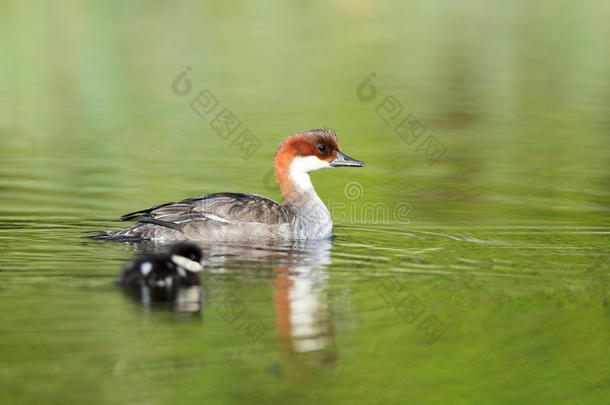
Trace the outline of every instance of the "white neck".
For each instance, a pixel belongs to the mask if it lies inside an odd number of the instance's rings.
[[[292,161],[289,168],[289,176],[295,187],[295,191],[299,194],[316,194],[311,181],[309,173],[311,171],[323,169],[331,167],[329,163],[314,156],[301,157],[297,156]]]
[[[292,225],[293,236],[298,239],[325,238],[329,236],[332,232],[332,220],[329,211],[315,191],[310,178],[309,171],[318,170],[331,167],[329,163],[314,156],[308,156],[306,157],[295,157],[289,167],[288,174],[289,178],[293,185],[296,196],[291,200],[291,204],[296,210],[297,215],[293,218]]]

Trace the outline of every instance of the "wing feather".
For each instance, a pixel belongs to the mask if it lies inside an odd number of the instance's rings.
[[[123,215],[118,221],[131,221],[135,220],[141,223],[148,223],[180,230],[185,223],[195,220],[215,221],[224,224],[237,221],[256,222],[267,224],[280,224],[289,222],[289,216],[286,207],[268,198],[254,194],[232,193],[214,193],[186,199],[178,202],[172,202],[159,205],[143,210],[137,211]]]

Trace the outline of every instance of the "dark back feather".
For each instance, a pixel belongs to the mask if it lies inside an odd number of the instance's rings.
[[[136,220],[142,223],[148,223],[180,230],[181,224],[194,219],[216,218],[230,222],[238,221],[257,222],[267,224],[278,224],[290,222],[288,208],[268,198],[259,195],[239,193],[214,193],[186,199],[178,202],[172,202],[158,205],[148,209],[133,212],[122,216],[119,220],[124,221]]]

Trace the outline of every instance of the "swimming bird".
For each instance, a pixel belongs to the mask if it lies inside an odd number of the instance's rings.
[[[142,255],[126,264],[123,274],[114,282],[119,285],[161,288],[165,288],[170,289],[176,287],[182,287],[200,285],[200,274],[203,269],[201,262],[202,258],[202,253],[200,248],[192,243],[181,242],[172,246],[167,253],[155,253]]]
[[[309,172],[317,170],[338,167],[363,167],[364,163],[348,156],[340,151],[336,134],[329,129],[314,129],[291,135],[282,140],[276,151],[274,161],[274,173],[282,195],[283,203],[255,194],[233,193],[214,193],[163,204],[124,215],[118,221],[138,221],[135,225],[125,229],[105,231],[91,238],[118,241],[133,241],[150,240],[161,243],[178,240],[245,241],[259,242],[276,240],[283,241],[290,240],[323,239],[331,236],[333,224],[329,211],[317,194],[311,182]]]

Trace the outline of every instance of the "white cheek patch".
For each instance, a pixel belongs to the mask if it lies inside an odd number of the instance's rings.
[[[153,266],[152,265],[150,262],[145,262],[141,264],[140,271],[142,275],[146,277],[150,272],[151,271]]]
[[[304,157],[298,156],[293,158],[289,169],[290,177],[294,184],[296,189],[301,192],[313,189],[313,187],[308,172],[328,168],[332,167],[329,162],[322,160],[315,156],[308,156]]]
[[[293,158],[290,168],[291,173],[294,172],[308,173],[308,172],[327,168],[331,168],[330,163],[326,161],[320,159],[315,156],[311,155],[305,157],[301,156],[297,156]]]
[[[199,263],[182,256],[176,255],[172,255],[171,258],[172,261],[179,266],[189,271],[194,272],[200,272],[203,270],[203,266]],[[180,272],[180,268],[178,271]]]

